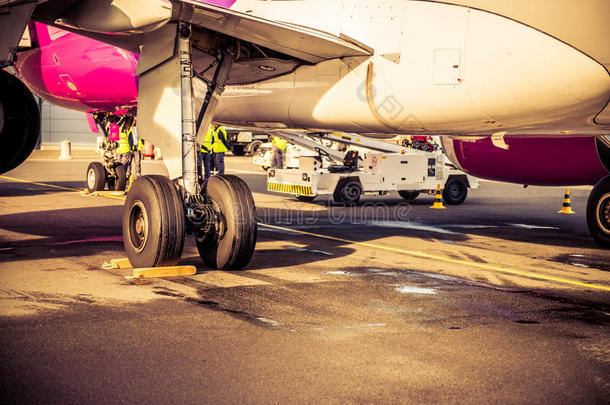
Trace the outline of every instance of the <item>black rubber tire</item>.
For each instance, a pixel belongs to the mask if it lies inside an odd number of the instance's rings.
[[[245,150],[245,146],[240,146],[242,145],[236,146],[238,145],[231,147],[232,154],[235,156],[243,156],[246,154]]]
[[[184,244],[185,230],[184,208],[176,186],[166,177],[154,175],[140,177],[133,184],[124,204],[122,219],[124,247],[128,258],[133,267],[139,268],[146,267],[169,266],[177,264],[182,254]],[[141,229],[135,229],[140,225]]]
[[[117,191],[124,191],[126,187],[127,181],[126,175],[126,171],[125,167],[121,164],[118,164],[115,168],[115,172],[117,176],[117,177],[114,182],[114,190]]]
[[[350,205],[357,204],[362,194],[363,190],[362,186],[358,180],[347,178],[340,180],[337,184],[336,188],[333,194],[333,198],[336,203],[341,203]]]
[[[16,77],[7,72],[0,69],[0,121],[0,142],[2,146],[0,150],[0,174],[11,170],[18,166],[31,154],[37,143],[40,133],[41,120],[37,102],[28,88]]]
[[[257,236],[257,225],[255,215],[255,205],[251,192],[246,183],[237,176],[229,175],[213,176],[206,181],[203,192],[206,196],[207,200],[212,203],[221,220],[224,230],[219,237],[215,228],[207,234],[201,234],[196,236],[197,249],[205,265],[210,268],[224,270],[236,270],[241,269],[249,263],[255,248]]]
[[[318,195],[311,196],[299,195],[295,195],[295,198],[300,201],[303,202],[310,202],[314,201],[317,196]]]
[[[106,179],[106,171],[103,165],[99,162],[91,162],[88,166],[86,174],[86,182],[88,190],[91,193],[104,190]]]
[[[457,177],[453,177],[448,180],[445,185],[442,194],[444,202],[449,205],[457,205],[462,204],[465,200],[467,196],[468,191],[468,187],[465,181],[461,178]]]
[[[403,199],[407,201],[411,201],[415,199],[419,196],[420,192],[418,191],[403,190],[399,190],[398,193]]]
[[[606,248],[610,248],[610,176],[607,176],[598,181],[590,193],[587,204],[586,215],[588,227],[592,237],[600,245]]]
[[[259,150],[263,142],[259,140],[255,140],[257,141],[254,141],[249,145],[248,152],[250,156],[254,156]]]

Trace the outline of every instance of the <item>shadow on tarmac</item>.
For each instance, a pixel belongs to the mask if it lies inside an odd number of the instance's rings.
[[[45,181],[44,183],[56,186],[61,188],[42,186],[30,183],[12,182],[10,183],[10,187],[2,187],[0,182],[0,197],[25,197],[42,195],[61,192],[75,192],[84,190],[86,187],[85,181],[67,181],[51,182]],[[62,189],[63,188],[74,189],[74,191]]]

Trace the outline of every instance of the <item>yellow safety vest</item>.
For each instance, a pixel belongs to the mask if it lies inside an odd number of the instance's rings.
[[[201,153],[211,153],[212,151],[213,135],[213,131],[211,126],[209,126],[207,131],[201,144]]]
[[[143,140],[144,139],[140,138],[138,144],[137,150],[140,151],[144,150],[143,149]]]
[[[119,136],[118,147],[115,151],[120,154],[125,154],[130,152],[130,148],[128,138],[128,133],[124,131],[123,127],[121,127],[119,131]]]
[[[273,135],[272,144],[274,145],[280,149],[280,150],[284,151],[286,147],[286,143],[287,143],[284,139],[274,136]]]
[[[222,126],[218,126],[214,132],[213,151],[214,153],[218,153],[227,152],[228,148],[225,145],[221,139],[228,143],[226,130]]]

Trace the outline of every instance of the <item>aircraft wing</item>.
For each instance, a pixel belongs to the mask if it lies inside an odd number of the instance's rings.
[[[373,54],[371,49],[343,35],[338,37],[331,34],[303,27],[268,20],[215,6],[204,4],[191,0],[174,1],[174,12],[175,18],[209,30],[214,31],[276,51],[306,62],[315,63],[330,59],[352,56],[367,56]]]
[[[146,54],[152,48],[153,59],[140,64],[138,74],[167,57],[169,51],[159,52],[160,48],[168,49],[173,47],[171,24],[163,25],[170,21],[178,21],[190,23],[195,34],[193,44],[193,62],[196,72],[204,72],[215,60],[215,55],[209,50],[216,41],[234,41],[251,48],[252,52],[245,54],[238,51],[238,59],[232,69],[228,84],[250,83],[289,72],[301,63],[315,63],[336,58],[373,55],[372,49],[344,35],[339,36],[309,28],[265,19],[193,0],[171,0],[171,16],[162,14],[167,11],[161,8],[159,15],[163,17],[156,26],[152,15],[140,15],[135,3],[140,2],[145,3],[151,0],[100,2],[96,0],[50,0],[37,6],[33,16],[35,20],[86,36],[140,54]],[[270,67],[267,72],[260,70],[261,65]],[[105,15],[104,21],[100,21],[99,15]]]

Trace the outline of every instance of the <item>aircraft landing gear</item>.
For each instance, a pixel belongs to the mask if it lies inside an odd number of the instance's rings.
[[[610,176],[606,176],[597,182],[590,194],[588,200],[586,213],[587,223],[592,237],[602,246],[606,248],[610,248]]]
[[[180,111],[173,111],[180,116],[180,124],[171,128],[173,139],[181,141],[181,148],[168,148],[167,161],[174,159],[176,171],[168,170],[175,181],[159,176],[143,176],[134,182],[127,196],[122,218],[124,246],[129,260],[134,267],[149,267],[174,265],[180,260],[186,234],[194,234],[198,250],[203,261],[208,267],[225,270],[243,268],[249,261],[255,248],[257,233],[254,201],[247,185],[236,176],[214,176],[200,186],[197,165],[197,134],[206,131],[226,82],[233,62],[233,54],[227,49],[221,49],[213,80],[207,83],[208,88],[199,117],[195,115],[193,97],[193,69],[191,61],[191,30],[188,24],[177,25],[177,50],[171,60],[159,67],[160,71],[177,68],[169,73],[156,75],[149,82],[145,73],[140,79],[140,97],[147,98],[146,90],[151,92],[147,100],[156,105],[154,88],[162,80],[168,80],[167,86],[174,85],[176,72],[180,72]],[[142,115],[138,122],[146,125],[151,115],[142,112],[147,108],[141,105],[138,110]]]
[[[257,236],[257,225],[255,219],[255,207],[252,195],[246,183],[237,176],[212,176],[204,185],[203,193],[207,201],[207,221],[198,227],[196,233],[196,245],[201,258],[208,267],[224,269],[241,269],[248,263],[253,253]]]
[[[122,223],[124,246],[130,263],[135,267],[144,267],[167,266],[176,264],[180,259],[184,245],[185,225],[184,211],[181,198],[176,187],[172,181],[162,176],[143,176],[134,182],[128,194],[123,211]]]

